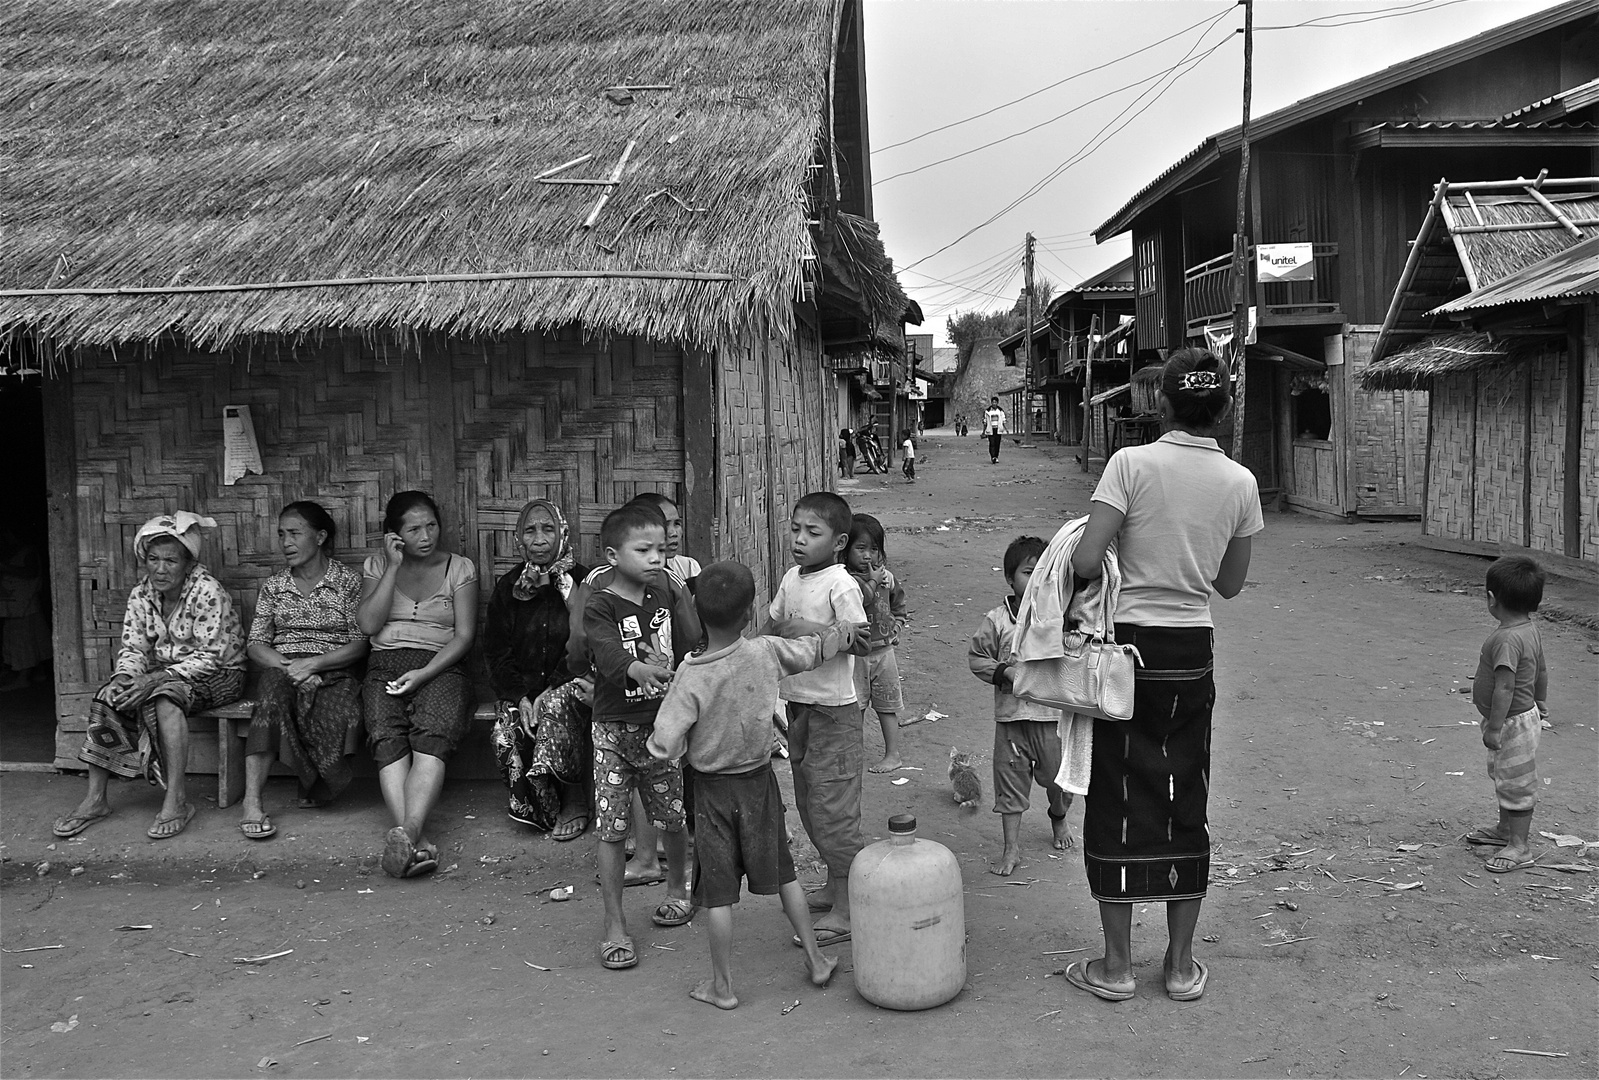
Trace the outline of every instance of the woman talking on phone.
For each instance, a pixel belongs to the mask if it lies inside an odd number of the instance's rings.
[[[472,646],[476,623],[477,571],[470,559],[442,550],[438,507],[430,496],[417,490],[396,493],[386,505],[382,551],[365,560],[357,624],[370,639],[371,649],[363,695],[365,721],[383,796],[395,823],[386,835],[382,859],[383,871],[394,877],[416,877],[437,869],[437,848],[425,836],[426,821],[442,790],[446,763],[469,728],[472,702],[470,682],[461,664]]]

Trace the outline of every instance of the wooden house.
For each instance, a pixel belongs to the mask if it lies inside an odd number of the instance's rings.
[[[1132,339],[1125,330],[1107,345],[1104,339],[1117,334],[1132,319],[1134,294],[1133,260],[1128,258],[1054,297],[1046,307],[1042,319],[1034,329],[1035,385],[1044,402],[1046,420],[1043,431],[1058,442],[1077,446],[1083,442],[1086,369],[1092,357],[1099,371],[1092,376],[1101,388],[1126,381],[1130,373]],[[1011,364],[1022,351],[1023,335],[1020,331],[1002,340],[999,346]]]
[[[1256,337],[1240,368],[1243,462],[1256,473],[1262,492],[1314,513],[1395,516],[1420,515],[1426,402],[1419,391],[1370,391],[1359,381],[1432,189],[1440,175],[1589,175],[1599,144],[1592,82],[1599,77],[1599,0],[1571,0],[1302,100],[1251,121],[1246,290]],[[1138,352],[1219,341],[1230,325],[1235,292],[1233,261],[1241,132],[1235,127],[1206,139],[1130,199],[1095,234],[1100,241],[1131,231],[1135,260]],[[1293,259],[1298,271],[1279,281],[1260,273],[1261,259]]]
[[[439,500],[449,545],[477,561],[484,593],[516,560],[510,530],[524,500],[543,495],[563,506],[591,563],[603,514],[647,489],[675,493],[687,523],[687,550],[701,559],[741,558],[769,591],[787,564],[787,512],[805,490],[830,487],[836,474],[827,353],[836,342],[892,346],[907,308],[873,225],[861,13],[859,0],[678,0],[649,4],[596,0],[441,0],[233,2],[18,0],[0,11],[0,54],[10,105],[0,123],[12,180],[0,193],[0,341],[7,356],[46,366],[39,468],[47,474],[60,766],[73,765],[88,696],[111,671],[126,593],[140,575],[128,551],[136,527],[154,513],[189,508],[219,520],[202,557],[250,613],[257,583],[278,566],[274,517],[285,502],[310,497],[330,507],[352,562],[374,548],[384,502],[396,489],[426,488]],[[262,471],[225,480],[224,410],[248,407]]]
[[[1420,541],[1431,547],[1491,555],[1518,550],[1592,579],[1599,579],[1599,258],[1599,177],[1569,181],[1543,180],[1438,185],[1362,383],[1377,391],[1427,389],[1429,397]]]

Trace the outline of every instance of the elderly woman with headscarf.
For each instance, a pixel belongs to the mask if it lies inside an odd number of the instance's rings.
[[[88,766],[90,790],[76,809],[53,824],[56,837],[73,837],[112,812],[106,794],[111,774],[129,779],[141,773],[165,790],[162,808],[146,835],[163,840],[180,834],[195,814],[184,787],[188,748],[188,714],[235,701],[243,691],[245,651],[240,621],[229,594],[199,560],[201,529],[214,527],[216,521],[185,512],[151,518],[135,535],[134,552],[146,575],[131,591],[124,615],[121,644],[113,676],[97,692],[91,704],[85,741],[78,758]]]
[[[567,842],[583,834],[589,821],[586,779],[592,770],[589,706],[592,682],[572,679],[565,657],[572,617],[570,607],[575,583],[583,580],[587,570],[575,561],[566,519],[552,502],[540,498],[527,504],[519,515],[515,535],[525,561],[499,579],[489,602],[484,633],[484,649],[491,680],[501,705],[492,743],[510,793],[508,813],[512,819],[551,832],[554,839]]]

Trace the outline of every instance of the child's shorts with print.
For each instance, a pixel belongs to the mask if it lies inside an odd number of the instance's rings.
[[[857,656],[854,667],[856,696],[863,708],[868,703],[875,712],[901,712],[904,708],[900,678],[895,645],[886,645],[872,649],[866,656]]]
[[[685,818],[682,771],[678,765],[653,758],[646,746],[652,726],[597,720],[592,723],[594,755],[594,795],[598,839],[618,843],[629,834],[633,791],[638,790],[650,821],[659,830],[670,833],[682,831]]]

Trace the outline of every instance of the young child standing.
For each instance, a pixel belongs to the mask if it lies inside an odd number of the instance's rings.
[[[825,986],[838,963],[819,951],[789,851],[781,792],[771,766],[771,723],[781,678],[814,669],[850,645],[854,628],[837,622],[819,634],[794,638],[742,637],[755,596],[754,578],[744,565],[729,561],[715,563],[701,573],[695,603],[709,639],[705,653],[684,660],[663,702],[647,745],[657,759],[684,759],[693,769],[696,845],[693,902],[704,911],[710,931],[712,977],[691,990],[692,997],[727,1010],[738,1006],[732,983],[733,905],[739,901],[742,879],[752,894],[777,896],[805,951],[812,984]]]
[[[884,757],[867,771],[880,774],[896,771],[903,766],[899,745],[900,712],[904,709],[896,651],[899,631],[906,615],[905,592],[885,563],[884,530],[876,517],[864,514],[854,514],[845,559],[846,568],[860,587],[868,622],[868,652],[855,661],[855,691],[863,713],[868,706],[876,712],[884,740]]]
[[[814,925],[818,942],[824,946],[850,940],[848,877],[851,861],[862,846],[862,797],[864,742],[854,683],[855,656],[840,652],[812,671],[786,677],[779,694],[788,703],[790,756],[797,807],[802,824],[827,866],[828,883],[808,897],[809,910],[826,913]],[[840,561],[847,545],[852,519],[848,503],[835,493],[811,492],[797,502],[791,516],[791,547],[796,564],[783,577],[760,633],[790,638],[819,632],[836,622],[846,623],[858,631],[852,651],[865,651],[864,628],[866,617],[860,590]]]
[[[1073,844],[1066,818],[1073,797],[1054,783],[1063,759],[1058,729],[1061,711],[1016,698],[1013,693],[1014,641],[1017,611],[1031,575],[1047,545],[1040,537],[1022,536],[1012,541],[1004,553],[1003,570],[1012,595],[988,613],[970,641],[969,666],[978,679],[994,685],[995,736],[993,753],[994,811],[1002,815],[1003,850],[1000,863],[990,871],[1000,876],[1010,876],[1021,862],[1020,826],[1022,814],[1028,809],[1032,781],[1046,790],[1054,850],[1064,850]]]
[[[903,457],[902,472],[910,482],[915,482],[915,466],[916,448],[914,434],[911,429],[905,429],[902,434],[902,441],[901,445]]]
[[[1499,803],[1498,825],[1476,829],[1465,837],[1471,843],[1505,848],[1486,861],[1486,870],[1500,874],[1533,865],[1528,840],[1538,787],[1537,756],[1542,716],[1546,715],[1547,671],[1538,627],[1529,617],[1541,604],[1545,576],[1536,561],[1526,556],[1505,556],[1490,565],[1486,577],[1488,611],[1500,623],[1484,642],[1473,682],[1472,701],[1481,715],[1482,744],[1488,749],[1487,772],[1494,783]]]
[[[666,531],[658,510],[632,502],[608,514],[601,528],[601,544],[615,575],[589,597],[583,614],[587,643],[596,676],[592,722],[599,868],[604,906],[604,932],[598,955],[603,967],[615,970],[636,966],[639,957],[627,930],[622,905],[626,859],[624,848],[635,791],[651,824],[664,835],[667,857],[667,898],[653,913],[654,924],[666,927],[687,924],[693,912],[686,881],[687,855],[681,770],[674,764],[653,759],[646,743],[677,661],[692,644],[674,638],[672,595],[665,584]]]

